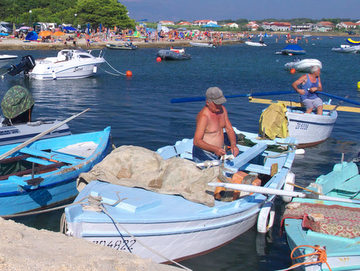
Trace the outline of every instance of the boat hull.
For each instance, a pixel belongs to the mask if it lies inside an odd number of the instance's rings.
[[[317,260],[317,256],[312,259],[307,255],[314,252],[313,247],[317,245],[325,249],[326,255],[325,259],[332,270],[360,270],[360,239],[358,227],[359,215],[359,188],[358,184],[360,179],[359,170],[359,166],[352,162],[342,162],[334,166],[333,171],[325,175],[319,176],[315,182],[315,184],[307,188],[314,189],[321,187],[321,193],[326,196],[334,197],[338,200],[348,200],[349,202],[319,200],[308,198],[294,198],[292,201],[293,208],[286,209],[296,211],[285,212],[283,216],[285,233],[290,249],[293,250],[294,257],[302,256],[301,258],[295,259],[296,263],[313,262]],[[302,270],[312,271],[329,270],[328,266],[324,262],[316,264],[305,264],[301,265]],[[318,222],[314,221],[314,224],[303,221],[304,217],[313,214],[320,214],[324,217],[318,216]]]
[[[324,111],[324,115],[318,115],[313,113],[309,114],[305,114],[302,112],[295,109],[288,108],[287,116],[288,120],[288,128],[290,136],[296,138],[298,142],[298,146],[303,147],[308,147],[316,145],[326,140],[330,136],[337,118],[337,111]]]
[[[245,195],[233,201],[222,201],[214,200],[214,206],[209,206],[188,200],[178,194],[178,190],[174,195],[158,193],[140,188],[126,186],[97,181],[91,181],[79,194],[75,200],[86,197],[90,195],[99,197],[104,212],[95,212],[78,205],[69,206],[65,209],[66,225],[66,235],[83,238],[94,243],[133,253],[144,258],[150,258],[155,261],[161,263],[185,259],[209,252],[229,242],[248,230],[256,224],[260,212],[265,204],[271,204],[276,199],[274,195],[265,196],[260,194]],[[241,132],[245,137],[257,140],[255,146],[251,147],[239,145],[241,154],[236,160],[228,162],[225,167],[233,170],[238,169],[270,175],[272,164],[276,163],[277,169],[274,175],[264,180],[266,187],[281,189],[290,170],[294,157],[294,152],[288,152],[281,154],[265,150],[267,144],[276,144],[274,140],[258,140],[257,134]],[[164,160],[176,156],[191,159],[192,140],[185,139],[173,145],[160,148],[157,152]],[[295,140],[278,139],[290,144]],[[265,161],[266,165],[259,165]],[[240,132],[235,128],[236,133]]]
[[[101,161],[109,150],[109,146],[110,128],[106,128],[104,131],[46,139],[34,142],[28,148],[30,152],[34,152],[36,156],[30,155],[27,161],[34,163],[39,161],[48,164],[54,161],[59,153],[54,149],[62,149],[75,144],[86,144],[91,143],[96,144],[87,158],[80,155],[70,154],[65,156],[66,161],[70,161],[53,171],[35,172],[34,176],[30,175],[17,176],[13,175],[2,180],[0,184],[0,215],[4,216],[33,211],[34,210],[48,208],[48,207],[74,198],[77,194],[76,183],[76,179],[80,173],[88,171],[97,163]],[[46,155],[40,160],[38,154],[38,150],[54,150],[54,157],[48,161],[42,160],[46,158]],[[0,147],[0,151],[2,154],[18,145],[8,145]],[[33,185],[27,182],[37,178],[44,179],[38,184]],[[64,159],[64,154],[60,154],[60,159]],[[79,153],[83,151],[81,148],[76,151]],[[21,150],[20,154],[28,153]],[[48,153],[44,151],[41,153]]]
[[[8,66],[8,65],[14,61],[17,57],[16,55],[0,55],[0,68]]]
[[[29,139],[49,129],[59,123],[61,122],[56,120],[54,121],[40,121],[22,124],[18,124],[11,126],[6,126],[0,127],[0,146],[17,143],[24,142]],[[65,124],[60,127],[44,136],[43,139],[69,135],[71,134],[70,130],[67,124]]]
[[[321,68],[322,68],[322,64],[319,60],[315,59],[303,59],[303,60],[291,62],[285,64],[285,69],[289,70],[293,68],[297,71],[300,72],[305,72],[309,73],[312,67],[314,66],[318,66]]]

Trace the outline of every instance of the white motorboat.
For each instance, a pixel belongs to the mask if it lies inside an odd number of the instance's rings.
[[[245,44],[251,46],[258,46],[256,47],[268,46],[263,42],[261,41],[259,42],[245,41]]]
[[[194,47],[200,47],[213,48],[217,48],[215,47],[217,46],[212,43],[204,42],[206,43],[202,42],[189,42],[190,45]]]
[[[360,51],[360,45],[353,46],[347,45],[340,45],[340,47],[336,48],[332,48],[332,51],[342,53],[359,53]]]
[[[0,55],[0,68],[5,67],[8,65],[17,58],[17,55],[9,55],[3,54],[5,55]]]
[[[304,60],[297,59],[297,60],[290,62],[289,62],[284,65],[285,67],[285,69],[289,70],[294,69],[299,72],[310,72],[311,67],[315,66],[319,66],[322,70],[322,62],[317,59],[302,59]]]
[[[30,77],[36,79],[40,80],[65,79],[76,79],[89,77],[97,73],[97,66],[105,62],[105,59],[101,56],[101,52],[98,57],[93,56],[90,52],[78,49],[65,49],[60,51],[59,51],[56,57],[48,57],[43,59],[39,59],[35,61],[35,66],[29,73]]]

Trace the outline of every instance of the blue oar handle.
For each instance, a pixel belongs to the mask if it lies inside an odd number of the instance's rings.
[[[345,98],[335,95],[334,95],[320,91],[321,92],[317,92],[317,94],[321,94],[329,97],[337,99],[350,103],[357,105],[360,105],[360,102],[355,101],[350,99]]]
[[[246,97],[264,96],[273,95],[279,95],[290,94],[294,94],[294,91],[274,91],[272,92],[262,92],[252,93],[233,95],[229,95],[225,96],[225,98],[229,98]],[[193,97],[175,98],[170,100],[171,103],[178,103],[191,102],[204,101],[207,99],[204,97],[198,96],[200,97]]]

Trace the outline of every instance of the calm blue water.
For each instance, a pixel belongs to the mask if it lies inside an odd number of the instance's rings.
[[[105,57],[112,66],[124,73],[127,69],[133,72],[133,78],[109,75],[103,70],[112,71],[106,64],[96,77],[78,80],[38,81],[26,81],[21,77],[6,77],[0,81],[0,97],[13,85],[18,84],[28,87],[33,93],[36,103],[34,110],[34,117],[50,117],[64,119],[90,106],[91,110],[82,116],[71,121],[69,125],[73,133],[78,133],[99,130],[111,125],[113,143],[117,146],[124,145],[139,145],[153,150],[186,137],[192,137],[195,129],[195,120],[197,112],[202,108],[203,102],[172,104],[168,101],[172,98],[203,96],[209,86],[219,86],[226,95],[231,95],[254,92],[291,90],[291,83],[301,75],[293,75],[283,69],[284,64],[291,61],[293,57],[274,54],[285,46],[284,39],[276,43],[274,39],[268,39],[266,47],[250,47],[243,44],[227,46],[215,49],[207,48],[186,48],[193,58],[189,61],[165,62],[158,63],[155,61],[157,49],[141,49],[134,51],[105,50]],[[279,217],[283,210],[284,204],[279,200],[277,204],[277,220],[272,232],[264,236],[256,233],[256,229],[251,229],[228,245],[209,254],[183,262],[184,265],[195,270],[272,270],[284,268],[290,265],[288,248],[284,236],[279,235]],[[296,180],[299,185],[306,185],[318,176],[331,170],[333,164],[340,161],[341,153],[345,153],[345,160],[349,160],[356,155],[360,148],[359,130],[360,122],[359,114],[353,113],[339,112],[339,117],[331,137],[323,144],[306,150],[305,155],[297,158],[293,166],[293,171],[296,175]],[[345,43],[345,38],[323,38],[310,39],[308,43],[303,42],[299,43],[307,52],[304,58],[316,58],[322,61],[323,67],[321,77],[324,91],[360,102],[360,93],[357,89],[357,83],[360,79],[359,63],[360,55],[339,54],[332,52],[331,48]],[[264,105],[248,103],[246,98],[232,98],[226,104],[232,124],[242,130],[257,132],[258,128],[258,120]],[[17,220],[28,225],[58,231],[61,211],[51,214],[39,215]],[[37,58],[56,55],[57,51],[7,51],[6,54],[16,54],[20,56],[30,54]],[[269,98],[298,100],[296,95],[288,95],[283,97],[275,96]],[[340,101],[333,100],[334,105]]]

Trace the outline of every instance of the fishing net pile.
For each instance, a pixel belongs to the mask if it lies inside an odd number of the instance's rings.
[[[220,167],[213,167],[205,169],[199,169],[194,162],[184,159],[175,157],[165,160],[157,153],[142,147],[134,146],[122,146],[112,151],[102,162],[93,167],[91,171],[87,173],[82,173],[77,180],[77,187],[80,192],[86,184],[94,180],[98,180],[124,186],[133,187],[139,187],[159,193],[170,194],[177,194],[183,196],[185,199],[210,206],[214,206],[214,189],[206,184],[217,181]]]

